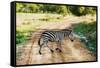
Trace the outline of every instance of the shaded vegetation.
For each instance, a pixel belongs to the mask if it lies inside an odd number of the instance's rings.
[[[76,6],[78,7],[74,6],[71,6],[70,9],[72,13],[73,14],[77,16],[83,16],[81,15],[91,14],[92,15],[96,13],[96,8],[94,7],[86,7]]]
[[[86,39],[81,39],[81,41],[85,43],[88,49],[94,52],[96,52],[96,22],[88,23],[83,23],[85,22],[77,24],[74,28],[74,32],[80,36],[80,37],[84,37]],[[86,40],[87,40],[87,41],[86,42]]]

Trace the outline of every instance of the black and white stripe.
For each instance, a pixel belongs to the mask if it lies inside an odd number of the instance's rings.
[[[72,37],[71,39],[72,34],[72,30],[66,29],[62,29],[64,30],[54,30],[56,31],[52,30],[46,31],[42,33],[40,38],[38,42],[39,47],[40,46],[39,52],[41,55],[41,49],[43,45],[45,45],[49,48],[52,53],[54,51],[46,44],[49,42],[57,42],[58,45],[61,46],[61,42],[65,37],[69,37],[70,40],[73,41]]]

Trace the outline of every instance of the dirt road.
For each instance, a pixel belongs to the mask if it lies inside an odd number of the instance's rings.
[[[19,58],[18,57],[16,61],[17,65],[33,64],[40,64],[57,63],[68,62],[72,62],[87,61],[95,61],[96,59],[95,55],[87,49],[83,43],[81,42],[80,41],[80,40],[76,38],[74,41],[75,42],[71,42],[68,38],[67,40],[63,40],[61,47],[62,45],[62,52],[60,53],[55,50],[56,46],[57,47],[55,43],[49,43],[49,45],[54,51],[54,53],[51,53],[47,47],[43,47],[42,52],[43,54],[41,55],[38,53],[39,49],[39,47],[37,43],[38,41],[38,39],[40,35],[44,30],[39,30],[35,32],[32,35],[31,40],[28,40],[30,41],[26,44],[25,44],[22,46],[17,47],[17,53],[20,53],[20,57]],[[68,19],[63,23],[52,23],[45,25],[39,27],[39,29],[62,29],[70,27],[71,25],[71,24],[75,23],[73,24],[78,23],[84,21],[84,19],[81,19],[77,17],[75,17],[74,20],[70,19]]]

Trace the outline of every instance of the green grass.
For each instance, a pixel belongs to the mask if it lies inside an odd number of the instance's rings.
[[[22,33],[18,31],[16,31],[16,44],[18,44],[26,41],[27,37],[28,36],[26,36]]]
[[[89,50],[95,52],[96,52],[96,22],[88,23],[85,22],[77,24],[74,28],[74,32],[80,36],[81,37],[85,37],[88,41],[89,42],[83,41],[86,45]],[[82,39],[81,38],[81,40],[82,40]]]

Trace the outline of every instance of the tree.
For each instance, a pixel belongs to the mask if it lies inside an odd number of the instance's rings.
[[[78,16],[80,16],[88,14],[92,14],[92,15],[96,13],[96,8],[95,7],[81,6],[73,6],[59,5],[60,6],[56,5],[52,5],[48,4],[50,5],[46,4],[36,4],[22,3],[16,3],[16,12],[20,12],[29,13],[39,13],[37,12],[42,13],[53,13],[62,14],[64,16],[68,14],[72,14]]]

